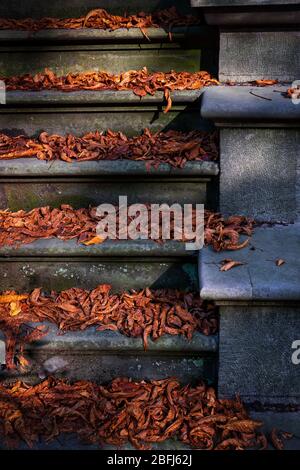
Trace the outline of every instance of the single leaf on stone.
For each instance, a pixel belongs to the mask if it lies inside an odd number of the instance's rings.
[[[285,265],[285,260],[280,258],[281,259],[277,259],[275,263],[277,264],[275,265],[279,267],[282,266],[284,263]]]
[[[278,80],[266,79],[261,79],[259,80],[255,80],[254,83],[255,85],[260,87],[269,86],[273,85],[278,84]]]
[[[238,261],[230,259],[226,259],[221,262],[222,266],[220,267],[220,271],[224,272],[228,271],[233,268],[239,266],[244,265],[245,263]]]
[[[94,237],[90,240],[82,243],[87,246],[98,244],[104,243],[103,242],[106,240],[104,239],[99,236],[96,236]]]

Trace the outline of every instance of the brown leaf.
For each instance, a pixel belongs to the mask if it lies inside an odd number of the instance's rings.
[[[227,259],[226,259],[221,262],[222,264],[221,268],[220,266],[220,271],[226,272],[235,267],[240,266],[245,264],[244,262],[240,262],[235,260]]]
[[[275,263],[277,264],[275,265],[279,267],[282,266],[284,263],[285,265],[285,260],[283,259],[277,259]]]

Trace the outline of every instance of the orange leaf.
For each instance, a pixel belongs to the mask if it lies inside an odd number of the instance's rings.
[[[226,272],[227,271],[228,271],[234,267],[242,265],[246,264],[245,263],[229,259],[226,259],[221,262],[222,264],[221,268],[220,266],[220,271]]]
[[[104,242],[106,240],[98,236],[95,236],[95,237],[88,241],[82,243],[87,246],[88,246],[96,244],[100,244]]]
[[[18,295],[16,294],[10,294],[6,295],[1,295],[0,298],[0,304],[3,303],[19,302],[19,301],[27,299],[30,296],[27,294]]]

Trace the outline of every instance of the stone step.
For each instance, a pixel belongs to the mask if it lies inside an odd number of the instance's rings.
[[[0,259],[4,260],[8,257],[18,258],[21,257],[49,258],[56,257],[63,257],[65,258],[74,257],[136,257],[140,256],[147,257],[172,257],[189,258],[196,255],[197,251],[186,251],[185,244],[179,241],[170,240],[161,244],[151,240],[108,240],[101,244],[91,246],[87,246],[80,244],[75,240],[64,241],[57,239],[40,239],[30,244],[26,244],[18,246],[4,246],[0,247]]]
[[[278,429],[293,433],[294,435],[292,439],[286,440],[284,450],[300,450],[300,441],[299,437],[300,433],[300,428],[299,424],[300,420],[300,412],[262,412],[260,413],[252,412],[251,415],[253,419],[262,421],[264,422],[263,431],[269,435],[274,427]],[[74,449],[79,450],[96,450],[97,446],[88,446],[84,444],[81,444],[75,436],[67,435],[58,437],[60,441],[56,440],[50,443],[40,443],[35,446],[35,449],[42,450],[70,450]],[[175,440],[169,440],[161,443],[153,444],[152,449],[155,450],[187,450],[190,448],[179,441]],[[100,449],[105,450],[114,450],[116,447],[105,445]],[[129,444],[121,448],[123,450],[133,450],[135,449]],[[28,449],[24,443],[19,449]],[[273,446],[269,445],[267,450],[274,450]]]
[[[286,92],[291,84],[262,87],[248,86],[222,86],[206,88],[201,101],[201,115],[203,118],[213,120],[216,125],[230,127],[244,127],[245,125],[259,127],[284,127],[289,126],[300,127],[300,107],[295,104],[292,99],[286,96]]]
[[[69,92],[65,92],[53,90],[43,91],[8,91],[6,94],[6,110],[10,106],[20,106],[29,108],[33,106],[61,106],[61,107],[74,105],[81,106],[91,106],[95,105],[108,106],[135,106],[140,105],[145,106],[158,105],[162,106],[165,102],[164,97],[164,93],[159,91],[152,95],[147,95],[141,98],[130,91],[113,91],[105,90],[100,92],[88,90]],[[195,106],[199,104],[199,100],[205,88],[198,90],[194,90],[174,91],[171,93],[172,101],[175,105],[188,105],[192,104]]]
[[[204,14],[206,22],[210,25],[216,25],[224,27],[238,27],[257,26],[262,27],[278,25],[282,27],[288,25],[298,25],[300,20],[299,0],[191,0],[191,7],[200,7],[204,9]]]
[[[121,28],[114,31],[88,28],[76,29],[62,29],[33,31],[11,30],[0,30],[0,44],[24,44],[25,41],[31,44],[60,43],[92,44],[111,43],[125,44],[135,43],[140,44],[155,43],[160,43],[172,44],[181,43],[192,39],[197,41],[197,45],[212,47],[213,44],[216,44],[217,36],[214,29],[204,24],[197,26],[180,26],[171,28],[172,41],[170,41],[169,31],[162,28],[147,28],[146,33],[148,38],[143,34],[139,28],[133,28],[129,29]]]
[[[190,259],[180,258],[156,258],[142,257],[143,253],[138,253],[138,257],[124,258],[109,258],[89,257],[63,259],[59,258],[34,258],[30,257],[20,258],[9,258],[1,261],[1,290],[15,290],[20,293],[29,292],[36,288],[41,287],[50,291],[60,291],[74,287],[93,289],[100,284],[110,284],[114,292],[121,292],[122,290],[139,289],[150,287],[154,289],[167,288],[196,291],[198,287],[197,260],[194,258]]]
[[[97,71],[106,71],[113,74],[118,74],[130,70],[139,70],[146,66],[151,71],[169,72],[170,70],[195,72],[202,68],[201,59],[201,49],[195,40],[193,46],[182,48],[177,44],[147,44],[119,45],[103,46],[99,45],[91,46],[74,45],[68,46],[47,46],[41,47],[27,46],[22,48],[16,47],[0,47],[0,58],[1,76],[6,77],[15,75],[34,74],[41,72],[46,68],[50,69],[57,75],[64,76],[70,73],[77,73]]]
[[[36,353],[32,352],[30,356],[31,370],[24,373],[13,374],[4,371],[0,372],[0,379],[2,383],[11,383],[18,379],[30,384],[36,383],[48,375],[65,378],[71,381],[86,380],[98,383],[107,383],[118,377],[128,377],[134,380],[155,380],[176,377],[184,384],[197,384],[202,378],[212,385],[216,380],[216,359],[213,354],[200,355],[196,353],[183,356],[181,354],[163,355],[157,351],[152,353],[130,352],[126,355],[123,351],[119,353],[113,351],[103,352],[95,351],[91,353],[80,351],[76,353],[58,353],[47,351]]]
[[[0,161],[0,177],[10,178],[19,177],[37,177],[41,178],[48,177],[89,177],[93,176],[102,177],[114,177],[118,176],[127,177],[131,176],[148,178],[149,177],[170,177],[174,178],[193,177],[203,177],[210,178],[219,174],[218,166],[216,162],[203,161],[187,162],[183,168],[175,168],[168,164],[162,164],[157,168],[152,167],[148,169],[145,161],[115,160],[107,161],[109,160],[82,162],[76,162],[69,164],[62,161],[55,161],[47,162],[31,158],[20,158],[22,159],[4,160]]]
[[[136,136],[141,134],[144,128],[148,128],[153,132],[175,130],[186,132],[197,130],[211,130],[212,126],[206,121],[199,119],[199,111],[198,102],[193,103],[191,94],[191,102],[178,104],[178,100],[183,99],[180,94],[174,95],[173,106],[167,114],[162,113],[162,93],[158,94],[161,98],[149,96],[150,100],[146,99],[145,106],[134,94],[125,92],[100,93],[88,91],[84,101],[84,92],[65,93],[55,94],[56,98],[62,100],[57,102],[58,107],[51,107],[51,95],[47,95],[48,101],[45,106],[31,107],[31,102],[27,102],[27,107],[10,108],[6,107],[1,108],[0,121],[0,132],[6,134],[15,136],[20,135],[26,135],[30,137],[38,137],[43,130],[50,134],[57,134],[64,135],[70,133],[78,136],[97,131],[104,132],[110,129],[114,131],[121,131],[128,136]],[[71,101],[82,99],[82,103],[78,102],[78,107],[71,107],[65,106],[64,99],[70,100],[71,94]],[[117,102],[127,97],[134,101],[127,103]],[[40,92],[32,92],[32,96],[39,100]],[[101,106],[102,98],[109,99],[105,106]],[[192,96],[197,100],[198,92]],[[24,98],[29,99],[27,93]],[[8,92],[8,98],[12,95]]]
[[[238,393],[248,402],[259,401],[269,403],[300,403],[300,376],[299,372],[300,330],[300,285],[298,281],[300,273],[300,263],[297,257],[300,247],[300,226],[296,224],[288,226],[276,226],[256,229],[248,247],[241,251],[233,252],[213,253],[210,248],[202,251],[200,257],[200,293],[203,298],[216,301],[220,308],[219,377],[219,396],[232,396]],[[228,258],[245,263],[227,272],[220,272],[220,262]],[[285,261],[280,267],[275,263],[278,259]]]
[[[154,261],[150,259],[114,260],[106,260],[95,258],[86,261],[70,260],[36,260],[30,258],[26,261],[11,261],[1,263],[2,280],[1,285],[1,291],[14,290],[20,293],[29,292],[38,287],[43,287],[49,292],[53,290],[58,292],[73,287],[92,289],[101,284],[110,284],[113,292],[149,287],[153,289],[168,288],[193,291],[197,290],[197,268],[196,261],[178,260],[162,260]],[[52,354],[75,354],[79,351],[87,352],[119,354],[122,350],[125,354],[134,353],[143,354],[144,348],[142,338],[130,338],[117,332],[108,331],[98,332],[93,328],[78,332],[71,332],[61,335],[53,324],[45,323],[49,331],[46,337],[28,347],[28,351]],[[217,353],[218,335],[206,336],[200,333],[196,333],[190,342],[180,336],[173,336],[167,335],[154,342],[150,340],[147,352],[152,353],[172,354]]]
[[[137,179],[125,177],[121,180],[117,179],[76,178],[62,179],[28,179],[0,180],[0,208],[15,211],[23,209],[30,210],[36,207],[48,206],[58,207],[62,204],[68,204],[77,209],[91,206],[96,207],[103,203],[119,204],[119,196],[127,196],[129,204],[140,203],[159,204],[166,203],[170,205],[174,203],[185,204],[204,204],[207,200],[207,189],[206,184],[209,179],[205,177],[164,179],[144,178]]]
[[[34,352],[38,353],[43,352],[51,354],[72,354],[90,352],[94,353],[117,354],[133,354],[144,353],[144,347],[142,338],[136,338],[128,337],[117,332],[107,331],[97,332],[95,328],[90,328],[84,331],[78,332],[68,332],[62,335],[57,328],[46,322],[42,324],[48,329],[49,333],[41,340],[26,347],[26,351],[30,353]],[[168,354],[179,353],[183,356],[195,353],[217,353],[218,347],[218,339],[217,335],[206,336],[196,331],[191,342],[181,336],[175,336],[167,335],[162,337],[156,341],[149,340],[148,346],[145,354],[151,353]],[[39,324],[32,324],[33,328]]]

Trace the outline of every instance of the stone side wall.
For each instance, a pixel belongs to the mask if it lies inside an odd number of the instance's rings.
[[[270,403],[300,403],[300,365],[293,364],[292,356],[295,351],[292,347],[293,342],[300,339],[300,307],[277,306],[261,307],[253,306],[224,306],[220,308],[221,323],[220,327],[219,366],[219,395],[229,397],[239,393],[246,402],[253,402],[257,400]]]
[[[291,82],[300,78],[300,56],[299,52],[300,40],[300,31],[280,31],[254,32],[244,31],[242,32],[223,32],[220,36],[220,46],[219,79],[222,81],[232,80],[241,82],[250,80],[261,79],[274,79]]]
[[[262,221],[280,221],[293,222],[300,218],[300,133],[299,129],[260,128],[228,128],[221,129],[220,184],[220,210],[226,214],[238,213],[250,216]]]

